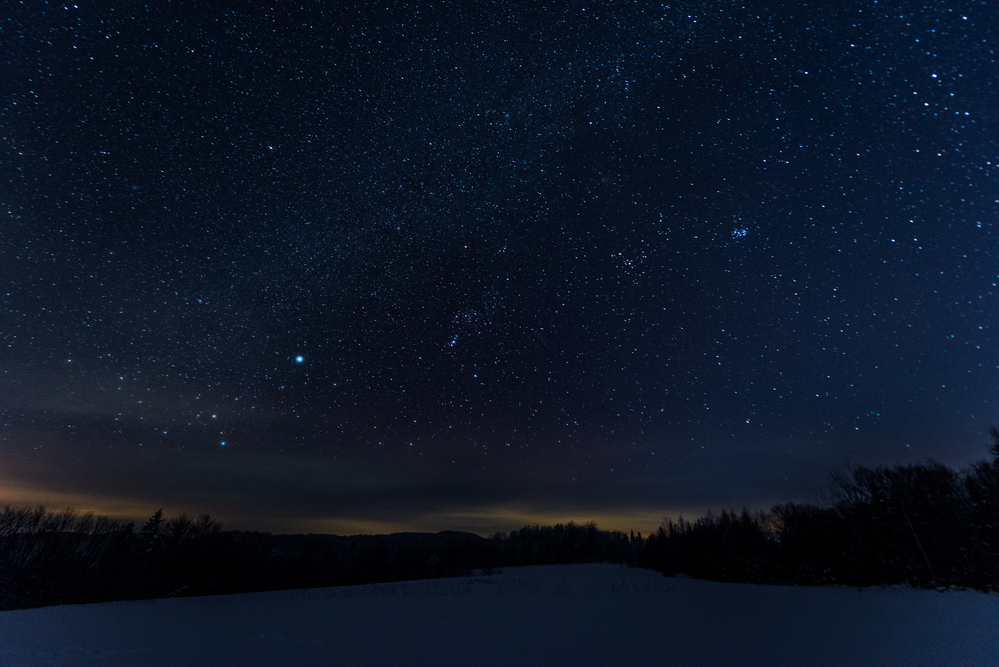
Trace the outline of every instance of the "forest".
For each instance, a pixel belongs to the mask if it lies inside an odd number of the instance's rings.
[[[625,563],[675,576],[758,584],[879,586],[900,584],[923,588],[964,588],[999,592],[999,431],[992,429],[991,457],[958,472],[937,462],[868,468],[857,466],[832,473],[829,491],[817,504],[778,503],[768,511],[709,513],[693,521],[666,517],[656,532],[649,535],[600,530],[594,523],[526,527],[486,538],[466,532],[402,533],[383,536],[285,535],[227,530],[209,515],[165,518],[159,509],[141,526],[88,513],[5,506],[0,516],[0,610],[98,602],[239,593],[385,582],[467,575],[477,570],[487,573],[509,566],[600,562]]]

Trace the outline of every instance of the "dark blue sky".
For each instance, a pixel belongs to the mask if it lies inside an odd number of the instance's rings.
[[[371,532],[401,528],[507,530],[528,523],[596,519],[603,528],[650,530],[664,513],[814,499],[837,467],[935,458],[957,467],[985,456],[989,424],[999,423],[997,341],[999,104],[995,9],[983,2],[891,3],[869,1],[826,3],[608,2],[376,3],[255,3],[29,3],[12,7],[0,26],[0,169],[2,310],[0,321],[0,501],[74,507],[141,519],[156,510],[212,513],[230,526],[282,531]]]

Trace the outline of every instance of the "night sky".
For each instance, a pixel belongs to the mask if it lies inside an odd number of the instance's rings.
[[[167,515],[210,513],[229,528],[343,533],[457,529],[485,533],[536,523],[596,520],[600,528],[649,531],[664,515],[815,500],[836,467],[938,460],[958,468],[987,455],[989,425],[999,422],[999,65],[999,12],[989,2],[635,2],[139,3],[8,1],[0,15],[0,503],[71,507],[141,521],[162,506]]]

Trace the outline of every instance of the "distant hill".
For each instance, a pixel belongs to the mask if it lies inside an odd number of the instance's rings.
[[[339,546],[349,545],[356,542],[357,546],[365,549],[377,547],[381,544],[393,550],[404,549],[441,549],[459,546],[480,545],[486,545],[488,540],[476,534],[459,531],[442,531],[437,533],[409,532],[370,535],[360,534],[348,536],[342,536],[326,534],[306,534],[305,537],[331,542]]]

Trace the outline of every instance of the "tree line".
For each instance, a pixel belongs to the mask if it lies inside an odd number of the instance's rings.
[[[933,461],[922,464],[852,468],[834,473],[828,498],[820,504],[779,503],[768,512],[710,513],[692,522],[668,519],[644,542],[639,563],[671,575],[683,573],[696,578],[752,583],[871,586],[901,584],[926,588],[962,587],[999,592],[999,431],[993,428],[992,461],[980,461],[959,472]]]
[[[140,528],[132,523],[68,511],[52,512],[43,507],[21,508],[6,506],[0,514],[0,610],[67,604],[238,593],[362,584],[467,575],[479,570],[490,573],[504,566],[585,562],[631,562],[638,543],[622,533],[599,531],[594,523],[528,527],[488,538],[469,533],[447,531],[435,534],[403,533],[382,536],[280,535],[250,531],[227,531],[210,516],[165,518],[160,509]]]
[[[528,527],[486,538],[464,532],[402,533],[385,536],[275,535],[252,531],[228,531],[210,516],[165,518],[158,510],[141,526],[92,514],[6,506],[0,515],[0,610],[53,605],[333,586],[463,575],[511,566],[592,562],[626,563],[660,572],[723,581],[771,584],[868,586],[898,584],[936,588],[956,586],[999,592],[999,431],[993,430],[992,461],[981,461],[960,472],[935,462],[887,467],[854,467],[833,474],[829,497],[816,504],[784,503],[756,513],[722,510],[691,521],[667,518],[652,535],[599,530],[594,523]]]

